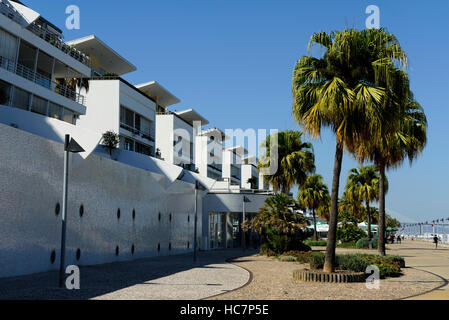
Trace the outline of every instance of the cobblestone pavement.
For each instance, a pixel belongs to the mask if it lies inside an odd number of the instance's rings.
[[[246,284],[250,278],[249,272],[237,266],[225,262],[228,258],[251,254],[247,251],[233,250],[225,250],[221,251],[199,252],[197,263],[193,262],[192,255],[185,255],[151,258],[137,261],[117,263],[97,266],[80,268],[81,280],[81,290],[58,289],[58,272],[49,272],[26,276],[0,279],[0,300],[11,299],[40,300],[65,299],[83,300],[88,299],[121,300],[125,299],[138,300],[191,300],[200,299],[212,296],[238,288]]]

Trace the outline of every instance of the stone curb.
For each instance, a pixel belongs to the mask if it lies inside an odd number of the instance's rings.
[[[308,270],[297,270],[293,272],[293,279],[296,281],[311,282],[334,283],[348,283],[361,282],[365,282],[367,276],[363,273],[347,273],[343,274],[339,273],[333,273],[331,274]]]

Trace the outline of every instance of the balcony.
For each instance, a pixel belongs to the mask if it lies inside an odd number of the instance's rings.
[[[141,131],[141,130],[134,127],[121,122],[120,125],[121,128],[126,130],[130,132],[135,135],[137,135],[152,142],[156,141],[155,140],[154,138],[154,134],[152,134],[150,130],[146,131]]]
[[[62,41],[62,36],[59,34],[51,31],[45,27],[40,19],[30,24],[26,29],[61,51],[70,56],[76,60],[90,68],[91,66],[91,61],[89,57],[78,50],[67,45]],[[22,26],[23,26],[25,20],[19,12],[13,7],[6,2],[0,0],[0,13]]]
[[[77,93],[77,92],[66,85],[59,84],[27,67],[6,58],[0,56],[0,68],[4,69],[39,85],[48,89],[77,103],[86,106],[86,101],[85,97]]]

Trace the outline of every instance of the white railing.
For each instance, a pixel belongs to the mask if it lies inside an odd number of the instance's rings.
[[[19,16],[21,16],[15,9],[15,8],[10,5],[9,2],[8,2],[1,0],[0,1],[0,13],[4,15],[10,19],[21,25],[22,25],[23,21],[23,19]]]
[[[52,81],[48,78],[42,75],[23,65],[16,63],[13,61],[4,57],[0,56],[0,68],[4,69],[30,81],[31,81],[56,93],[65,97],[80,104],[84,105],[86,104],[86,100],[84,96],[79,94],[74,90],[65,85],[60,84]]]
[[[137,135],[150,141],[154,142],[154,134],[151,129],[147,131],[142,131],[132,126],[126,124],[122,122],[120,122],[120,127]]]

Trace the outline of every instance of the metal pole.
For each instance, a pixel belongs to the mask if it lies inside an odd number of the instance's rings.
[[[193,259],[195,263],[197,260],[197,209],[198,211],[197,204],[197,200],[198,186],[196,182],[195,187],[195,203],[194,208],[195,212],[194,225],[194,243],[193,241],[194,248],[194,252]]]
[[[64,155],[64,168],[63,189],[63,193],[62,216],[62,223],[61,246],[60,264],[59,277],[59,287],[63,288],[64,284],[65,266],[65,261],[66,239],[67,214],[68,185],[69,155],[69,146],[70,136],[66,134],[65,138]]]
[[[242,227],[241,229],[242,235],[242,244],[243,250],[246,250],[246,245],[245,232]],[[244,222],[246,217],[245,216],[245,197],[243,197],[243,210],[242,219],[242,223]]]

